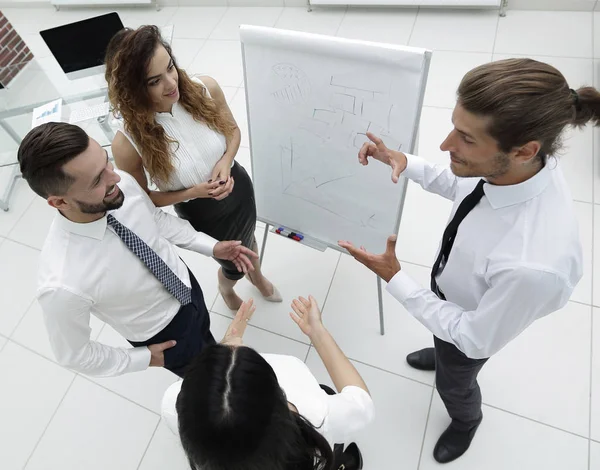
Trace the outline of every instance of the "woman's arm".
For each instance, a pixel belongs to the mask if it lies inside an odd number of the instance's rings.
[[[133,176],[141,186],[148,194],[155,206],[162,207],[171,205],[200,197],[212,197],[211,192],[219,186],[218,182],[209,184],[207,183],[200,184],[183,190],[167,192],[157,191],[153,191],[148,188],[148,183],[141,158],[138,152],[127,138],[122,132],[117,132],[116,136],[111,145],[113,155],[117,167]]]
[[[230,167],[238,151],[241,141],[241,133],[239,128],[226,100],[224,93],[218,83],[212,77],[204,76],[199,78],[204,84],[208,90],[218,109],[235,127],[232,133],[226,137],[226,150],[221,160],[228,162]],[[213,179],[215,179],[215,175],[213,173]]]
[[[369,391],[364,381],[356,369],[337,344],[329,332],[324,326],[321,319],[321,313],[315,299],[310,295],[308,300],[301,297],[293,301],[292,306],[294,313],[290,314],[291,318],[295,321],[300,328],[310,339],[322,360],[338,392],[341,392],[346,386],[355,386],[360,388],[369,393]]]

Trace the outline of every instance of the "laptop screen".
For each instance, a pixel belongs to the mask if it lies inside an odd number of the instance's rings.
[[[106,50],[109,42],[116,33],[124,27],[117,13],[111,13],[50,29],[39,32],[41,36],[65,73],[69,73],[103,65]]]

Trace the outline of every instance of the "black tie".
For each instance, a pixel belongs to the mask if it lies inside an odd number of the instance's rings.
[[[455,239],[460,224],[469,213],[478,203],[484,195],[483,187],[485,180],[480,180],[476,187],[470,194],[466,196],[460,204],[454,216],[446,228],[443,235],[441,247],[437,258],[433,266],[431,273],[431,289],[441,300],[446,300],[444,294],[439,288],[436,281],[436,276],[441,266],[445,265],[447,261]]]

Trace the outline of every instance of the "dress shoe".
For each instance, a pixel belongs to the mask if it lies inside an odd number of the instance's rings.
[[[470,430],[464,431],[460,431],[453,428],[452,423],[441,435],[434,449],[433,454],[436,461],[440,463],[447,463],[455,460],[461,456],[467,451],[476,432],[481,422],[474,426]]]
[[[358,447],[355,443],[350,443],[346,448],[343,453],[342,459],[343,465],[343,470],[362,470],[363,466],[363,460],[362,455]],[[341,464],[338,468],[342,468]]]
[[[426,348],[409,354],[406,358],[407,361],[410,366],[416,369],[427,371],[435,371],[435,348]]]

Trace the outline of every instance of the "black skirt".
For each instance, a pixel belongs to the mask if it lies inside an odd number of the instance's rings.
[[[247,171],[241,166],[236,161],[231,169],[231,175],[235,181],[234,189],[230,195],[220,201],[210,198],[199,198],[185,202],[175,204],[175,210],[179,217],[188,221],[196,230],[207,234],[220,241],[239,240],[246,247],[253,249],[254,236],[257,214],[253,186]],[[224,276],[231,280],[239,280],[245,275],[239,272],[232,261],[216,259],[222,267]]]

